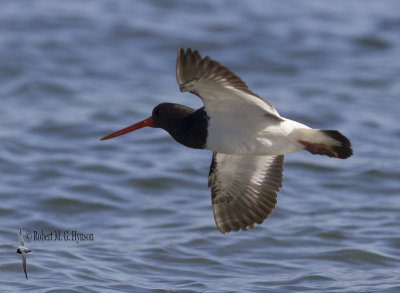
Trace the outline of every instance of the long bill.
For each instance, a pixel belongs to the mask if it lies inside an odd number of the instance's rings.
[[[134,131],[140,129],[144,127],[151,126],[153,125],[153,118],[150,116],[149,118],[145,119],[144,120],[132,125],[115,132],[108,135],[102,138],[101,137],[101,141],[117,137]]]

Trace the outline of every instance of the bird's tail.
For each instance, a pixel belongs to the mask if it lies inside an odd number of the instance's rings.
[[[353,153],[351,143],[348,138],[343,135],[338,131],[334,130],[327,130],[305,129],[300,129],[301,134],[300,137],[302,138],[296,141],[302,145],[303,145],[304,149],[308,151],[313,154],[325,155],[331,157],[343,159],[350,157]]]

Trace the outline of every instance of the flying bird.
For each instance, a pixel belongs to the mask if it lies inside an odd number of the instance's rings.
[[[212,150],[213,154],[207,183],[211,189],[213,211],[216,225],[221,232],[226,234],[232,231],[245,230],[249,227],[254,228],[255,224],[261,224],[272,212],[277,202],[277,194],[282,186],[282,173],[285,154],[306,150],[312,154],[317,154],[336,158],[345,159],[352,155],[352,149],[350,141],[338,131],[313,129],[301,123],[282,117],[271,104],[250,90],[244,81],[227,68],[208,57],[202,58],[198,51],[185,50],[181,48],[178,52],[176,68],[176,76],[181,92],[190,92],[200,97],[204,103],[204,107],[197,109],[174,103],[161,103],[154,108],[151,117],[106,136],[100,140],[113,138],[146,127],[163,128],[179,143],[191,148]]]
[[[16,253],[18,253],[22,255],[22,261],[24,273],[25,273],[26,279],[28,279],[26,265],[26,254],[32,252],[32,250],[31,250],[26,247],[25,246],[23,237],[22,233],[21,228],[20,228],[18,236],[19,237],[20,245],[17,249]]]

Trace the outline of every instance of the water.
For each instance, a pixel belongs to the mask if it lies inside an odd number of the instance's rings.
[[[0,13],[0,175],[0,254],[0,291],[61,292],[400,292],[400,224],[399,92],[400,6],[398,1],[199,1],[41,1],[2,1]],[[284,186],[278,197],[278,205],[268,220],[253,230],[222,235],[215,227],[207,181],[211,152],[189,149],[175,143],[165,132],[158,129],[146,129],[110,141],[100,142],[100,137],[149,116],[154,105],[168,101],[200,108],[201,100],[190,94],[180,94],[175,78],[175,59],[178,47],[191,47],[221,62],[243,78],[254,91],[269,100],[282,115],[317,128],[338,129],[351,139],[355,155],[347,160],[338,160],[302,153],[287,155],[284,173]],[[34,252],[28,255],[28,281],[24,278],[20,256],[15,254],[19,226],[26,233],[59,231],[70,239],[25,242]],[[74,232],[93,234],[93,241],[71,241]]]

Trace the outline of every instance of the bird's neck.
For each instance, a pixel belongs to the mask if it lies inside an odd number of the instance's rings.
[[[207,130],[209,118],[203,108],[197,110],[185,117],[176,121],[174,129],[166,129],[175,140],[180,143],[188,147],[192,148],[201,149],[205,148],[208,133]]]

